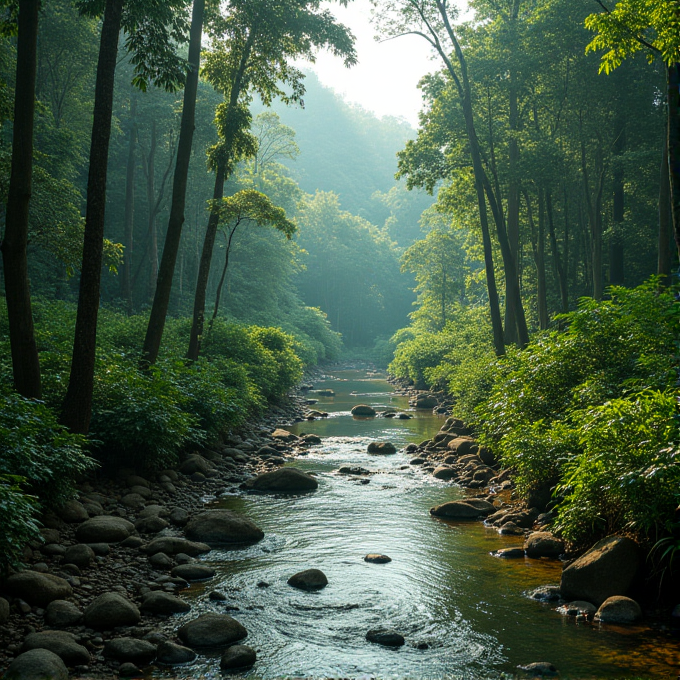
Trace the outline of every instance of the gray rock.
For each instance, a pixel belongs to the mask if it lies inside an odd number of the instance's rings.
[[[70,602],[65,600],[53,600],[47,607],[45,613],[45,621],[47,625],[58,628],[74,626],[78,625],[82,619],[83,613],[77,606]]]
[[[196,581],[205,580],[211,578],[216,574],[215,569],[203,564],[188,563],[175,566],[171,572],[171,576],[181,578],[187,581]]]
[[[388,563],[392,561],[391,558],[385,555],[374,553],[368,554],[364,557],[364,561],[369,563],[382,564]]]
[[[369,454],[386,455],[391,455],[396,453],[397,449],[393,443],[389,442],[371,442],[368,446],[367,450]]]
[[[197,454],[190,455],[180,466],[179,471],[183,474],[189,476],[197,472],[206,476],[208,476],[214,469],[212,464],[203,457]]]
[[[252,666],[256,661],[256,653],[254,649],[245,645],[235,645],[228,648],[222,655],[220,665],[222,670],[240,669]]]
[[[76,531],[76,539],[82,543],[118,543],[122,541],[130,535],[134,528],[132,523],[120,517],[103,515],[91,518],[80,525]]]
[[[103,593],[85,608],[83,620],[86,626],[98,630],[109,630],[121,626],[129,626],[136,625],[141,618],[140,613],[136,605],[117,593]]]
[[[561,599],[560,587],[555,585],[548,585],[539,587],[529,592],[529,597],[536,600],[545,602],[558,601]]]
[[[373,407],[364,404],[360,404],[355,406],[351,409],[352,416],[371,417],[376,416],[376,411]]]
[[[71,666],[90,663],[90,653],[86,648],[76,642],[75,636],[71,633],[64,631],[43,631],[29,634],[25,639],[20,652],[27,652],[36,649],[45,649],[51,651],[62,659],[65,664]]]
[[[167,641],[160,643],[157,649],[156,663],[161,665],[172,666],[190,663],[196,659],[197,655],[192,649]]]
[[[110,552],[110,546],[106,543],[88,543],[89,547],[92,549],[96,556],[107,556]]]
[[[118,673],[119,677],[133,677],[142,676],[143,674],[140,670],[136,665],[130,662],[123,662],[118,668]]]
[[[192,648],[215,647],[226,647],[245,638],[247,634],[246,629],[237,621],[228,615],[208,613],[204,614],[182,626],[177,632],[178,637],[183,643]]]
[[[487,511],[481,508],[477,507],[466,501],[451,501],[430,509],[430,514],[437,517],[456,519],[475,519],[488,515],[492,510]]]
[[[135,529],[141,533],[154,534],[161,531],[169,526],[169,522],[158,516],[152,516],[143,518],[137,520],[134,524]]]
[[[518,666],[524,673],[529,675],[532,677],[552,677],[557,676],[558,672],[554,665],[548,662],[537,662],[522,666]]]
[[[133,549],[137,549],[143,546],[144,542],[142,538],[138,536],[130,536],[123,541],[119,544],[123,547]]]
[[[202,512],[192,518],[186,527],[185,532],[189,539],[202,542],[214,547],[227,544],[243,544],[256,542],[264,538],[264,532],[246,517],[226,509],[215,509]]]
[[[72,595],[72,588],[66,580],[57,576],[27,570],[11,575],[6,582],[6,589],[11,595],[22,599],[31,605],[45,608],[52,600],[66,599]]]
[[[135,494],[139,495],[146,500],[150,499],[154,494],[149,488],[142,486],[134,486],[129,489],[129,493]]]
[[[121,504],[126,507],[135,510],[140,510],[144,508],[146,504],[146,500],[140,495],[136,493],[128,493],[121,498],[120,501]]]
[[[95,554],[91,547],[85,544],[77,544],[72,546],[68,547],[63,557],[63,564],[74,564],[80,568],[88,568],[95,557]]]
[[[196,556],[210,551],[210,546],[204,543],[194,542],[184,538],[168,536],[162,536],[154,539],[145,546],[144,550],[149,556],[157,553],[162,552],[168,555],[174,555],[178,553],[185,553],[191,556]]]
[[[531,533],[527,538],[524,545],[524,549],[529,557],[534,558],[546,557],[555,558],[559,557],[565,550],[564,542],[549,532],[540,531]]]
[[[291,586],[303,590],[309,591],[323,589],[328,583],[327,578],[323,572],[317,569],[309,569],[297,573],[291,576],[286,583]]]
[[[171,523],[177,526],[185,526],[189,520],[189,513],[185,509],[181,508],[173,508],[170,512],[169,518],[168,518]]]
[[[283,493],[294,493],[310,491],[314,490],[318,488],[318,482],[315,478],[300,470],[292,467],[287,467],[258,475],[258,476],[246,482],[246,487],[260,492]]]
[[[174,563],[172,559],[164,553],[160,552],[152,555],[148,558],[149,562],[155,567],[161,569],[169,569],[173,567]]]
[[[501,558],[521,558],[525,557],[525,552],[523,548],[506,548],[504,549],[500,549],[495,552],[494,556]]]
[[[66,502],[62,508],[57,512],[60,518],[69,523],[79,523],[87,520],[89,516],[83,504],[76,500],[73,499]]]
[[[405,643],[404,637],[400,634],[392,629],[383,627],[375,629],[369,630],[366,635],[366,639],[370,642],[384,646],[395,647],[403,646]]]
[[[160,505],[156,504],[152,504],[145,507],[138,515],[138,519],[143,519],[151,517],[165,517],[169,515],[169,512],[165,506]]]
[[[188,612],[191,608],[187,602],[169,593],[162,591],[151,591],[145,598],[141,606],[141,611],[147,613],[158,615],[167,615]]]
[[[437,466],[433,472],[433,476],[438,479],[443,480],[449,480],[458,476],[458,472],[454,469],[448,466]]]
[[[4,680],[68,680],[69,676],[66,666],[60,657],[51,651],[44,649],[34,649],[20,655],[13,660],[3,676]]]
[[[365,468],[358,466],[343,466],[338,469],[338,473],[342,474],[357,475],[367,475],[371,474],[371,471]]]
[[[604,623],[631,624],[638,620],[642,617],[642,612],[638,603],[630,598],[622,596],[613,596],[606,599],[600,606],[595,615],[595,620]]]
[[[150,484],[149,481],[142,477],[137,475],[129,475],[126,480],[126,485],[131,488],[136,486],[140,486],[150,488]]]
[[[106,642],[103,652],[105,658],[110,658],[118,661],[144,665],[149,663],[156,657],[156,646],[150,642],[145,640],[128,637],[121,637]]]

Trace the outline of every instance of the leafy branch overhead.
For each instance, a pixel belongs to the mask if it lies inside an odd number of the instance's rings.
[[[247,189],[238,192],[234,195],[222,199],[219,205],[220,225],[232,229],[244,221],[250,221],[260,226],[270,226],[281,232],[289,239],[296,233],[296,224],[287,218],[284,209],[274,205],[268,197],[262,193],[251,189]]]

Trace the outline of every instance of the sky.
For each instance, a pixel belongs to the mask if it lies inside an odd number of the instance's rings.
[[[418,123],[418,113],[422,106],[421,92],[417,87],[419,80],[426,74],[441,68],[440,61],[432,58],[432,50],[425,40],[417,36],[406,36],[390,41],[379,43],[374,40],[375,31],[370,20],[370,0],[353,0],[346,9],[335,3],[327,5],[341,22],[349,27],[356,37],[356,46],[359,63],[352,68],[345,68],[341,59],[324,52],[319,53],[316,62],[308,67],[316,72],[320,80],[325,86],[333,88],[349,102],[357,104],[381,117],[386,115],[405,118],[415,128]],[[466,6],[465,0],[459,0],[458,5]]]

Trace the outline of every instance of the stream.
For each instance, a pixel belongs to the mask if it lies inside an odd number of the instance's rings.
[[[356,370],[335,372],[334,378],[315,384],[316,389],[334,389],[335,397],[318,397],[316,408],[330,413],[327,419],[298,423],[288,429],[295,433],[315,433],[324,439],[293,464],[319,477],[318,491],[293,497],[250,495],[237,491],[220,498],[218,505],[246,514],[266,532],[264,541],[240,550],[213,550],[204,559],[219,570],[217,577],[206,583],[194,584],[186,594],[192,602],[192,613],[178,617],[178,625],[204,611],[226,612],[238,619],[250,632],[245,643],[257,649],[258,662],[243,678],[466,678],[470,680],[513,676],[519,665],[548,660],[558,668],[562,678],[676,678],[680,664],[680,646],[674,637],[646,626],[621,627],[581,624],[526,596],[534,587],[560,583],[561,564],[558,560],[498,559],[489,554],[500,548],[522,545],[523,538],[502,535],[478,522],[451,522],[431,518],[429,507],[464,496],[465,492],[409,465],[410,455],[374,456],[365,451],[372,440],[392,441],[399,449],[435,435],[444,418],[409,409],[407,398],[395,395],[387,380]],[[329,585],[317,593],[297,591],[285,583],[291,574],[309,568],[320,568],[328,577]],[[221,678],[217,655],[158,677]],[[410,411],[411,420],[353,418],[349,410],[358,403]],[[396,650],[366,642],[366,632],[384,624],[405,635],[406,645]],[[374,471],[366,480],[336,473],[340,465],[358,465]],[[391,556],[389,564],[364,563],[363,555],[376,552]],[[227,595],[227,603],[209,601],[207,594],[215,589]]]

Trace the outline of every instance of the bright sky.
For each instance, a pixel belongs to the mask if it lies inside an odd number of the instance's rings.
[[[415,36],[407,36],[381,43],[374,41],[375,32],[370,20],[370,4],[368,0],[353,0],[346,9],[335,3],[328,5],[341,22],[349,27],[355,35],[359,64],[349,69],[344,67],[342,60],[325,52],[318,55],[316,63],[311,66],[323,84],[334,89],[349,102],[357,103],[380,116],[388,115],[405,118],[416,128],[422,103],[421,93],[416,85],[425,74],[442,68],[439,59],[433,60],[431,49],[425,39]],[[467,7],[467,0],[457,0],[461,7]]]

